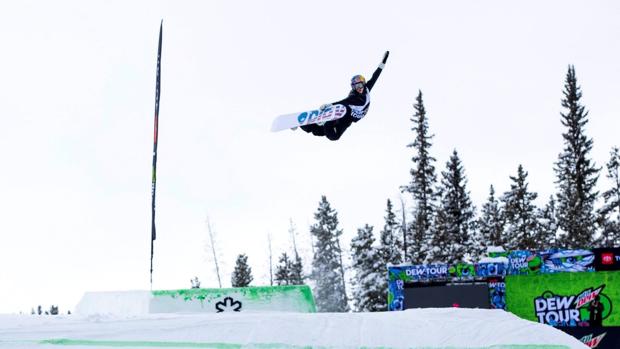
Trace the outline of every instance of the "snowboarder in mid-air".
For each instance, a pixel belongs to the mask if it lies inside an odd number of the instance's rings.
[[[340,101],[329,104],[325,104],[320,107],[321,111],[330,108],[335,104],[343,104],[346,108],[346,114],[341,118],[334,120],[328,121],[323,124],[310,124],[300,126],[303,130],[316,136],[324,136],[333,141],[338,140],[349,126],[354,122],[358,122],[367,114],[370,102],[370,92],[383,69],[389,55],[389,51],[386,51],[380,64],[368,81],[361,75],[355,75],[351,80],[351,90],[347,98]]]

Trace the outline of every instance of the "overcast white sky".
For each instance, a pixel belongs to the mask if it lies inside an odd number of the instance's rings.
[[[506,190],[520,162],[529,173],[530,189],[539,193],[541,206],[555,190],[553,164],[562,148],[560,106],[567,65],[574,64],[590,119],[586,134],[594,139],[593,159],[603,167],[612,146],[619,145],[620,5],[617,1],[441,1],[223,1],[60,1],[8,1],[0,3],[0,313],[26,311],[38,305],[59,304],[62,312],[74,307],[85,291],[149,289],[150,191],[156,51],[160,19],[164,20],[157,199],[158,238],[155,244],[154,289],[188,288],[192,277],[199,276],[205,288],[218,286],[205,247],[207,214],[218,235],[224,287],[230,285],[230,275],[237,253],[247,253],[258,285],[268,283],[266,234],[272,234],[275,255],[289,248],[288,219],[293,219],[303,244],[321,196],[325,194],[339,216],[347,248],[356,229],[368,223],[381,228],[387,198],[399,204],[400,186],[409,182],[412,105],[419,90],[423,90],[438,172],[442,170],[452,150],[457,149],[463,162],[473,200],[480,208],[492,183],[500,194]],[[336,143],[298,131],[268,132],[274,117],[341,99],[348,93],[350,76],[360,73],[370,77],[386,49],[391,57],[373,91],[370,112]],[[607,183],[602,173],[599,189]]]

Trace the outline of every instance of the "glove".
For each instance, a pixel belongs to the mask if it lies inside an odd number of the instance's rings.
[[[387,61],[389,55],[389,51],[386,51],[383,57],[382,61],[379,66],[382,70],[383,69],[385,64]]]
[[[321,105],[319,109],[321,112],[332,107],[332,104],[325,104]]]

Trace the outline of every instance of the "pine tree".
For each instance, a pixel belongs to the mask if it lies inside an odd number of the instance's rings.
[[[549,201],[543,209],[538,210],[538,227],[534,240],[538,242],[538,249],[548,249],[558,247],[557,236],[558,224],[556,218],[557,216],[555,200],[553,196],[550,196]]]
[[[311,278],[315,281],[315,287],[314,294],[317,307],[320,312],[345,312],[349,310],[345,288],[344,269],[342,262],[342,252],[339,241],[342,232],[338,227],[338,223],[337,212],[331,208],[325,196],[322,196],[318,209],[314,216],[316,223],[309,228],[314,239],[314,253],[312,267],[312,274]]]
[[[356,311],[362,312],[379,311],[383,311],[387,309],[387,287],[384,287],[382,280],[387,278],[387,274],[384,270],[377,249],[373,247],[375,240],[373,236],[373,226],[366,225],[362,228],[358,229],[358,235],[351,241],[352,266],[355,275],[353,281],[353,299]]]
[[[235,267],[233,273],[231,277],[231,281],[232,287],[248,287],[252,281],[253,277],[251,271],[251,269],[247,262],[249,258],[244,254],[240,254],[237,258]]]
[[[594,205],[598,194],[595,190],[600,168],[596,168],[589,156],[594,142],[585,135],[585,126],[588,121],[587,117],[588,113],[580,102],[582,94],[577,83],[574,66],[569,66],[563,93],[562,106],[567,109],[565,113],[561,113],[562,123],[566,128],[567,132],[563,133],[564,147],[555,166],[558,187],[557,200],[557,218],[559,226],[562,231],[561,241],[564,248],[583,248],[591,246],[595,232],[595,224]]]
[[[387,204],[384,228],[380,233],[380,244],[378,250],[378,257],[384,265],[391,264],[398,264],[402,263],[401,250],[402,252],[402,244],[400,240],[400,224],[397,222],[395,213],[393,211],[392,201],[388,199]]]
[[[290,285],[290,272],[291,262],[286,252],[284,252],[279,259],[274,277],[274,282],[275,280],[276,285]]]
[[[475,225],[475,210],[466,187],[467,181],[458,153],[454,150],[452,155],[446,166],[446,171],[442,173],[441,186],[438,191],[441,195],[440,204],[437,210],[433,229],[432,248],[428,261],[436,263],[446,263],[469,262],[478,257],[473,249]]]
[[[437,180],[433,163],[437,161],[429,153],[433,136],[429,134],[429,127],[421,92],[420,90],[414,105],[415,113],[411,120],[414,124],[413,130],[416,134],[415,141],[407,146],[415,149],[415,153],[412,158],[413,168],[409,171],[412,177],[411,182],[402,189],[412,194],[415,206],[412,225],[407,232],[405,245],[408,249],[404,253],[404,259],[413,263],[422,263],[425,259],[429,249],[428,245],[431,227],[435,210],[437,195],[434,190]]]
[[[493,185],[490,185],[489,196],[485,204],[483,204],[480,217],[478,220],[478,228],[480,235],[480,242],[482,247],[485,248],[491,246],[504,246],[506,242],[503,235],[505,223],[505,219],[500,205],[500,201],[496,199]]]
[[[428,263],[447,263],[453,261],[450,249],[452,242],[450,234],[450,227],[449,218],[446,209],[440,204],[436,210],[434,218],[434,223],[431,227],[431,248],[425,262]],[[443,189],[439,188],[436,192],[443,198]]]
[[[536,217],[536,207],[533,202],[536,198],[538,194],[528,191],[527,174],[522,165],[518,165],[517,177],[510,176],[512,182],[510,191],[505,192],[501,199],[504,204],[504,212],[506,219],[506,244],[508,249],[534,250],[539,248],[539,241],[534,240],[538,228]]]
[[[300,285],[304,284],[303,267],[301,258],[297,254],[294,260],[290,258],[286,252],[284,252],[279,259],[275,274],[275,280],[276,285]]]
[[[297,253],[295,256],[295,260],[292,260],[289,270],[289,285],[303,285],[305,277],[303,271],[303,266],[301,257]]]
[[[612,183],[611,188],[603,193],[604,205],[598,210],[598,223],[601,228],[601,233],[597,240],[597,245],[601,247],[620,247],[620,150],[615,146],[611,152],[610,160],[607,164],[607,177]]]

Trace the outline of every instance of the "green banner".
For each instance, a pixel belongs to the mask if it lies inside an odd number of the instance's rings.
[[[555,326],[590,326],[594,327],[605,326],[620,326],[620,311],[616,310],[614,306],[620,306],[620,272],[596,272],[594,273],[566,273],[531,275],[511,275],[506,277],[506,309],[522,318]]]
[[[188,289],[153,291],[149,306],[149,313],[201,312],[212,312],[216,313],[225,312],[296,312],[311,313],[316,312],[316,305],[310,287],[306,285],[289,285],[287,286],[254,287],[215,289]]]

